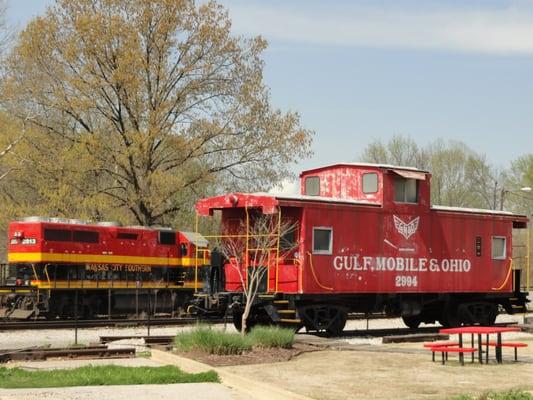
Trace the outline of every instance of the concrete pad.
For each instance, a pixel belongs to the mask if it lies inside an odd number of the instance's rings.
[[[267,384],[258,379],[252,379],[243,371],[237,375],[227,369],[214,367],[167,352],[156,350],[152,350],[152,359],[158,362],[177,366],[186,372],[203,372],[209,370],[214,370],[218,373],[223,385],[233,388],[246,395],[248,399],[265,400],[313,400],[303,395],[288,391],[278,385],[272,384]]]
[[[122,400],[126,399],[145,400],[165,400],[188,399],[217,400],[243,400],[247,399],[237,392],[222,385],[214,383],[186,383],[184,384],[154,385],[132,385],[110,386],[71,387],[61,388],[31,389],[0,389],[0,400],[87,400],[103,399],[110,400]]]

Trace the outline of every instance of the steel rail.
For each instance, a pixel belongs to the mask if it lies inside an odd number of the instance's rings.
[[[15,330],[42,329],[63,329],[82,328],[105,327],[134,327],[150,325],[151,326],[172,326],[189,325],[201,322],[210,323],[223,323],[225,319],[217,318],[206,319],[192,318],[160,318],[158,319],[141,319],[137,320],[119,319],[80,320],[59,320],[55,321],[43,320],[21,321],[10,321],[0,322],[0,331]]]

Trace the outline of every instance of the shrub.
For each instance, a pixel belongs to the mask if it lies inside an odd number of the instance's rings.
[[[292,348],[294,340],[294,330],[286,328],[282,328],[274,326],[258,326],[253,328],[249,336],[254,346],[270,348]]]
[[[229,355],[242,354],[243,352],[251,350],[252,346],[250,338],[237,333],[230,333],[223,331],[215,330],[208,326],[199,326],[190,331],[179,333],[176,337],[176,347],[180,350],[185,351],[189,351],[197,349],[210,354],[225,355]]]

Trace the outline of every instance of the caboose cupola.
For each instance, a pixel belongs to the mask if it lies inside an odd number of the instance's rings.
[[[300,174],[302,195],[333,198],[337,199],[363,201],[379,205],[417,205],[429,208],[430,200],[430,193],[429,188],[430,174],[426,171],[408,167],[398,167],[389,165],[356,163],[341,163],[305,171]]]

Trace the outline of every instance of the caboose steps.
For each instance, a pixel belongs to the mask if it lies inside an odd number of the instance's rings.
[[[280,323],[286,323],[297,324],[301,324],[302,322],[302,320],[300,319],[286,319],[284,318],[279,320]]]
[[[257,296],[261,299],[272,299],[276,297],[276,295],[274,294],[260,294]]]
[[[297,311],[292,309],[288,309],[286,310],[277,310],[278,314],[295,314],[296,312]]]

